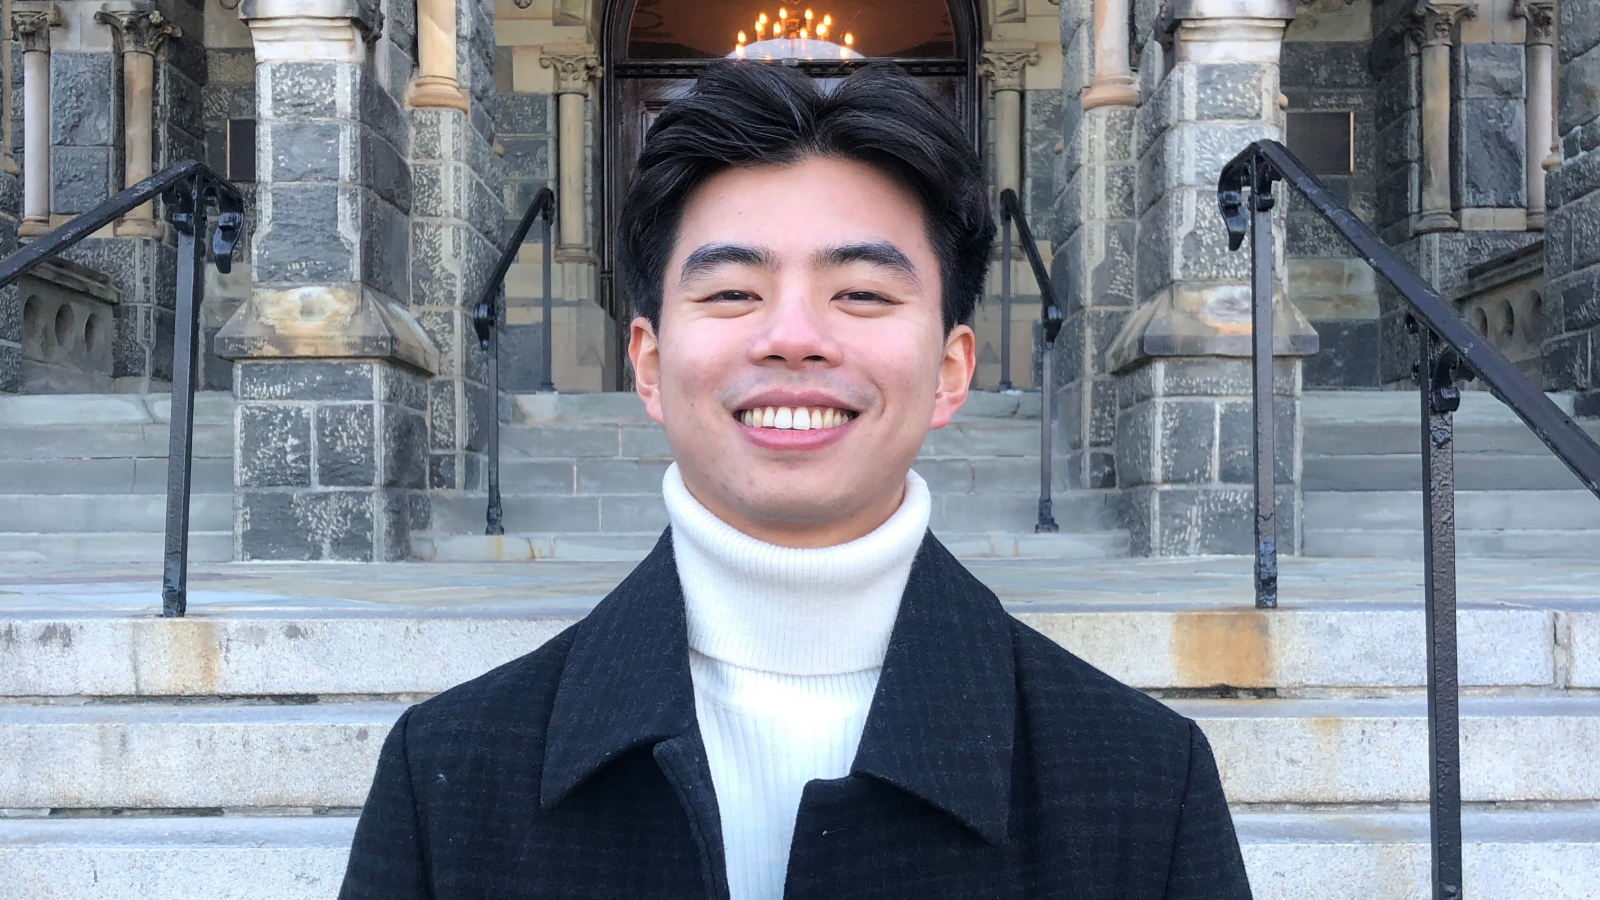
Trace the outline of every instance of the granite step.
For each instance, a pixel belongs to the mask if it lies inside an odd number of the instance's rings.
[[[48,563],[54,565],[85,565],[109,563],[159,563],[164,556],[164,532],[108,532],[30,533],[0,532],[0,563]],[[231,530],[205,531],[192,529],[189,540],[189,559],[191,563],[228,562],[232,557],[233,534]]]
[[[110,495],[166,493],[169,461],[164,457],[153,457],[30,459],[9,460],[0,464],[0,494],[85,494]],[[193,460],[191,470],[191,488],[194,493],[231,493],[233,489],[232,459],[224,457],[198,457]]]
[[[340,885],[356,821],[353,816],[228,816],[208,817],[54,818],[0,818],[0,881],[17,897],[50,897],[59,900],[194,900],[333,900]],[[1427,892],[1429,851],[1426,812],[1257,811],[1237,807],[1233,817],[1256,900],[1414,900]],[[1465,892],[1476,900],[1591,900],[1600,890],[1600,814],[1588,809],[1541,811],[1470,809],[1463,813]]]
[[[1524,455],[1500,453],[1458,453],[1453,460],[1456,491],[1587,491],[1582,482],[1556,457],[1547,451],[1540,455]],[[1387,491],[1420,491],[1423,479],[1421,456],[1413,451],[1409,454],[1347,454],[1332,456],[1306,455],[1303,462],[1303,486],[1306,491],[1337,491],[1360,492]]]
[[[0,427],[0,460],[38,460],[120,458],[167,458],[170,438],[167,424],[120,423],[104,425],[44,425],[25,427]],[[196,424],[191,452],[195,458],[231,458],[233,451],[233,429],[231,424]]]
[[[128,494],[0,494],[0,525],[6,532],[53,534],[124,532],[162,533],[165,527],[166,497],[164,492]],[[190,528],[194,531],[223,531],[232,529],[233,495],[229,493],[194,493],[190,505]]]
[[[213,573],[191,575],[191,618],[160,619],[158,582],[99,578],[76,585],[45,584],[33,590],[12,579],[0,601],[23,607],[0,614],[0,696],[45,698],[271,696],[298,698],[437,693],[533,650],[578,620],[616,583],[614,568],[592,563],[553,563],[534,580],[507,577],[504,587],[472,589],[480,570],[437,563],[445,580],[413,583],[404,574],[361,571],[385,603],[340,599],[339,572],[309,571],[306,599],[285,598],[262,574],[231,581]],[[979,564],[979,570],[1022,621],[1123,682],[1148,690],[1273,690],[1285,696],[1319,690],[1364,691],[1416,690],[1425,684],[1424,616],[1420,603],[1377,600],[1358,602],[1307,599],[1295,581],[1285,580],[1283,608],[1256,611],[1245,590],[1231,605],[1197,604],[1157,592],[1147,601],[1064,601],[1063,593],[1099,591],[1089,576],[1070,577],[1042,592],[1029,584],[1034,561]],[[1600,599],[1536,600],[1526,585],[1515,603],[1463,601],[1459,614],[1460,682],[1464,687],[1557,690],[1600,688]],[[1192,574],[1188,592],[1204,591],[1210,578]],[[472,603],[472,596],[494,597],[490,605]]]
[[[46,705],[0,704],[0,745],[8,748],[9,765],[0,770],[0,810],[80,809],[355,808],[362,806],[384,737],[408,704],[400,702],[323,702],[304,704],[116,704]],[[1168,704],[1197,721],[1213,747],[1227,796],[1241,804],[1351,804],[1427,802],[1427,703],[1422,696],[1400,698],[1273,700],[1174,700]],[[1600,802],[1600,767],[1593,765],[1593,748],[1600,745],[1600,696],[1465,697],[1461,704],[1462,791],[1465,802]]]

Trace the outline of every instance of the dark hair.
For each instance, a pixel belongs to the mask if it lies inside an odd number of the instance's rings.
[[[846,77],[831,93],[824,93],[817,82],[793,68],[752,61],[729,61],[708,67],[688,95],[666,106],[649,131],[620,212],[617,264],[636,313],[659,325],[666,264],[672,252],[682,211],[691,192],[710,177],[729,168],[793,163],[814,155],[859,161],[885,173],[910,190],[924,208],[928,237],[940,264],[944,329],[969,321],[984,282],[996,230],[978,158],[956,116],[925,85],[891,64],[871,64]]]

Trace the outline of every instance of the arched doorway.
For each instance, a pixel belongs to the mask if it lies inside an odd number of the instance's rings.
[[[626,327],[632,313],[614,273],[613,228],[624,189],[651,122],[670,101],[688,90],[705,66],[738,51],[742,32],[749,57],[784,56],[771,64],[795,65],[819,80],[838,79],[868,61],[891,60],[925,81],[961,115],[975,144],[979,136],[978,73],[980,34],[975,0],[821,0],[791,9],[784,0],[611,0],[603,18],[600,150],[600,303],[613,324],[609,389],[629,389],[625,352]],[[781,27],[784,40],[758,44]],[[793,41],[799,28],[806,28],[806,41]],[[779,27],[780,11],[787,24]]]

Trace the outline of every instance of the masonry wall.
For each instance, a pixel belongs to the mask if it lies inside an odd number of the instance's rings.
[[[1560,147],[1560,165],[1547,179],[1548,213],[1545,249],[1547,288],[1543,300],[1547,336],[1543,345],[1546,390],[1570,390],[1578,394],[1575,405],[1580,415],[1600,416],[1600,3],[1595,0],[1569,0],[1560,4],[1557,37],[1558,84],[1556,133]]]

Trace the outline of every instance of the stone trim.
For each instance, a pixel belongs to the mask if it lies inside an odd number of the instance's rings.
[[[569,94],[576,94],[587,97],[590,81],[603,77],[603,70],[598,57],[589,47],[562,47],[543,47],[540,58],[541,67],[551,69],[555,75],[556,87],[554,93],[558,96]]]
[[[1041,58],[1036,46],[1030,44],[1025,46],[991,43],[983,51],[980,63],[980,74],[989,81],[990,92],[1016,91],[1024,90],[1023,71],[1027,66],[1039,64]]]
[[[101,9],[94,14],[95,21],[109,27],[113,32],[122,52],[155,55],[168,38],[182,37],[182,29],[167,20],[160,12],[151,10],[107,10]]]

